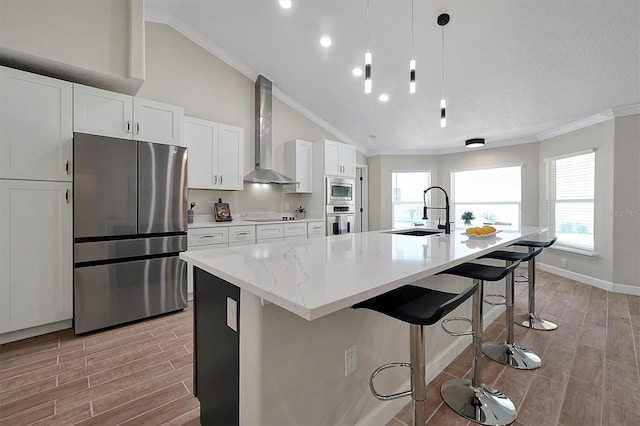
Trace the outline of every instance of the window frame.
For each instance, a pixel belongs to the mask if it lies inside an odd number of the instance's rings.
[[[588,246],[581,244],[564,241],[559,238],[551,248],[572,252],[589,256],[595,256],[596,234],[596,228],[595,224],[596,218],[595,202],[596,198],[595,189],[595,181],[597,161],[596,149],[589,149],[546,158],[543,160],[544,164],[545,182],[545,198],[548,229],[548,234],[550,238],[556,237],[556,207],[558,203],[563,204],[591,203],[593,206],[591,220],[591,225],[593,232],[592,245]],[[557,173],[550,168],[555,166],[555,162],[559,160],[587,155],[593,154],[593,171],[594,181],[592,190],[593,198],[586,198],[562,200],[558,201],[556,196],[557,190]],[[552,173],[554,178],[552,183]]]
[[[394,192],[394,174],[411,173],[424,173],[428,174],[428,178],[429,182],[424,189],[426,189],[433,184],[432,181],[433,174],[431,170],[425,169],[421,170],[391,170],[391,229],[402,229],[394,225],[396,224],[395,217],[395,206],[398,205],[409,204],[413,204],[417,203],[422,204],[423,202],[422,200],[401,202],[396,202],[396,195]],[[418,212],[419,216],[415,219],[418,221],[422,221],[422,211],[420,208]],[[430,194],[427,194],[427,204],[430,198]]]
[[[510,164],[496,165],[488,167],[482,167],[463,169],[450,170],[451,205],[453,218],[452,218],[454,223],[458,224],[461,214],[457,211],[456,207],[462,205],[475,205],[479,204],[494,205],[517,205],[517,215],[518,225],[512,229],[520,231],[522,227],[522,175],[523,163],[517,163],[515,164]],[[455,173],[503,169],[514,168],[519,168],[520,180],[519,197],[519,201],[513,202],[492,201],[479,203],[480,202],[467,202],[469,201],[458,202],[455,189]],[[509,229],[506,224],[503,228]],[[476,221],[482,218],[476,217]]]

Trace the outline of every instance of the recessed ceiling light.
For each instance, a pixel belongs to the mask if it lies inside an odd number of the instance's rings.
[[[328,47],[331,46],[332,42],[330,38],[327,36],[323,36],[320,40],[320,44],[324,47]]]
[[[357,77],[358,77],[362,76],[363,72],[362,68],[358,67],[356,67],[352,70],[352,74]]]
[[[382,102],[387,102],[389,100],[389,96],[388,95],[383,93],[379,96],[379,100]]]
[[[292,5],[292,1],[290,0],[279,0],[279,3],[282,8],[286,9],[290,9]]]

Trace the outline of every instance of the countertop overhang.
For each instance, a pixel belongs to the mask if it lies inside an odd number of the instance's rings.
[[[438,234],[420,237],[377,231],[290,241],[281,241],[265,244],[197,251],[181,252],[180,258],[203,270],[259,297],[308,320],[313,320],[351,306],[357,303],[399,287],[436,274],[461,263],[475,259],[492,251],[506,247],[518,240],[533,237],[547,228],[525,226],[519,231],[505,231],[485,239],[471,239],[457,230],[449,234]]]

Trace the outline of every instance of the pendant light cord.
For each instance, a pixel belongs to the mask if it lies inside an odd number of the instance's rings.
[[[441,26],[441,44],[442,66],[442,99],[444,99],[445,87],[445,57],[444,53],[445,49],[444,30],[444,26],[445,25]]]
[[[367,30],[367,51],[369,51],[370,47],[370,39],[369,20],[369,0],[367,0],[366,16]]]
[[[414,48],[414,0],[412,0],[411,3],[411,49],[412,51],[411,54],[413,58]]]

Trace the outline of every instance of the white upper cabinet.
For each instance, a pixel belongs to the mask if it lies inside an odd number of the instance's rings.
[[[182,126],[183,108],[175,106],[78,84],[74,84],[74,131],[105,136],[175,145],[182,145]]]
[[[70,319],[73,315],[72,254],[72,203],[70,182],[55,182],[0,179],[0,295],[0,333],[13,331]]]
[[[217,157],[218,189],[240,190],[244,189],[243,179],[244,175],[243,164],[243,139],[244,141],[243,129],[236,127],[223,124],[218,125],[219,132]]]
[[[320,142],[324,147],[323,153],[324,157],[325,175],[337,176],[355,178],[356,172],[356,166],[355,161],[356,155],[354,146],[334,141],[325,140]]]
[[[72,83],[4,67],[0,67],[0,178],[60,181],[72,181],[71,167],[73,130],[72,125]]]
[[[297,139],[292,141],[287,142],[285,146],[285,161],[286,175],[298,182],[296,185],[285,185],[285,191],[292,193],[313,193],[313,147],[312,142]]]
[[[184,117],[184,144],[188,149],[188,187],[201,189],[238,190],[243,190],[243,129],[235,127],[190,117]]]
[[[133,100],[133,114],[134,130],[133,139],[141,141],[161,143],[172,145],[182,145],[182,130],[183,108],[158,102],[135,97]]]

